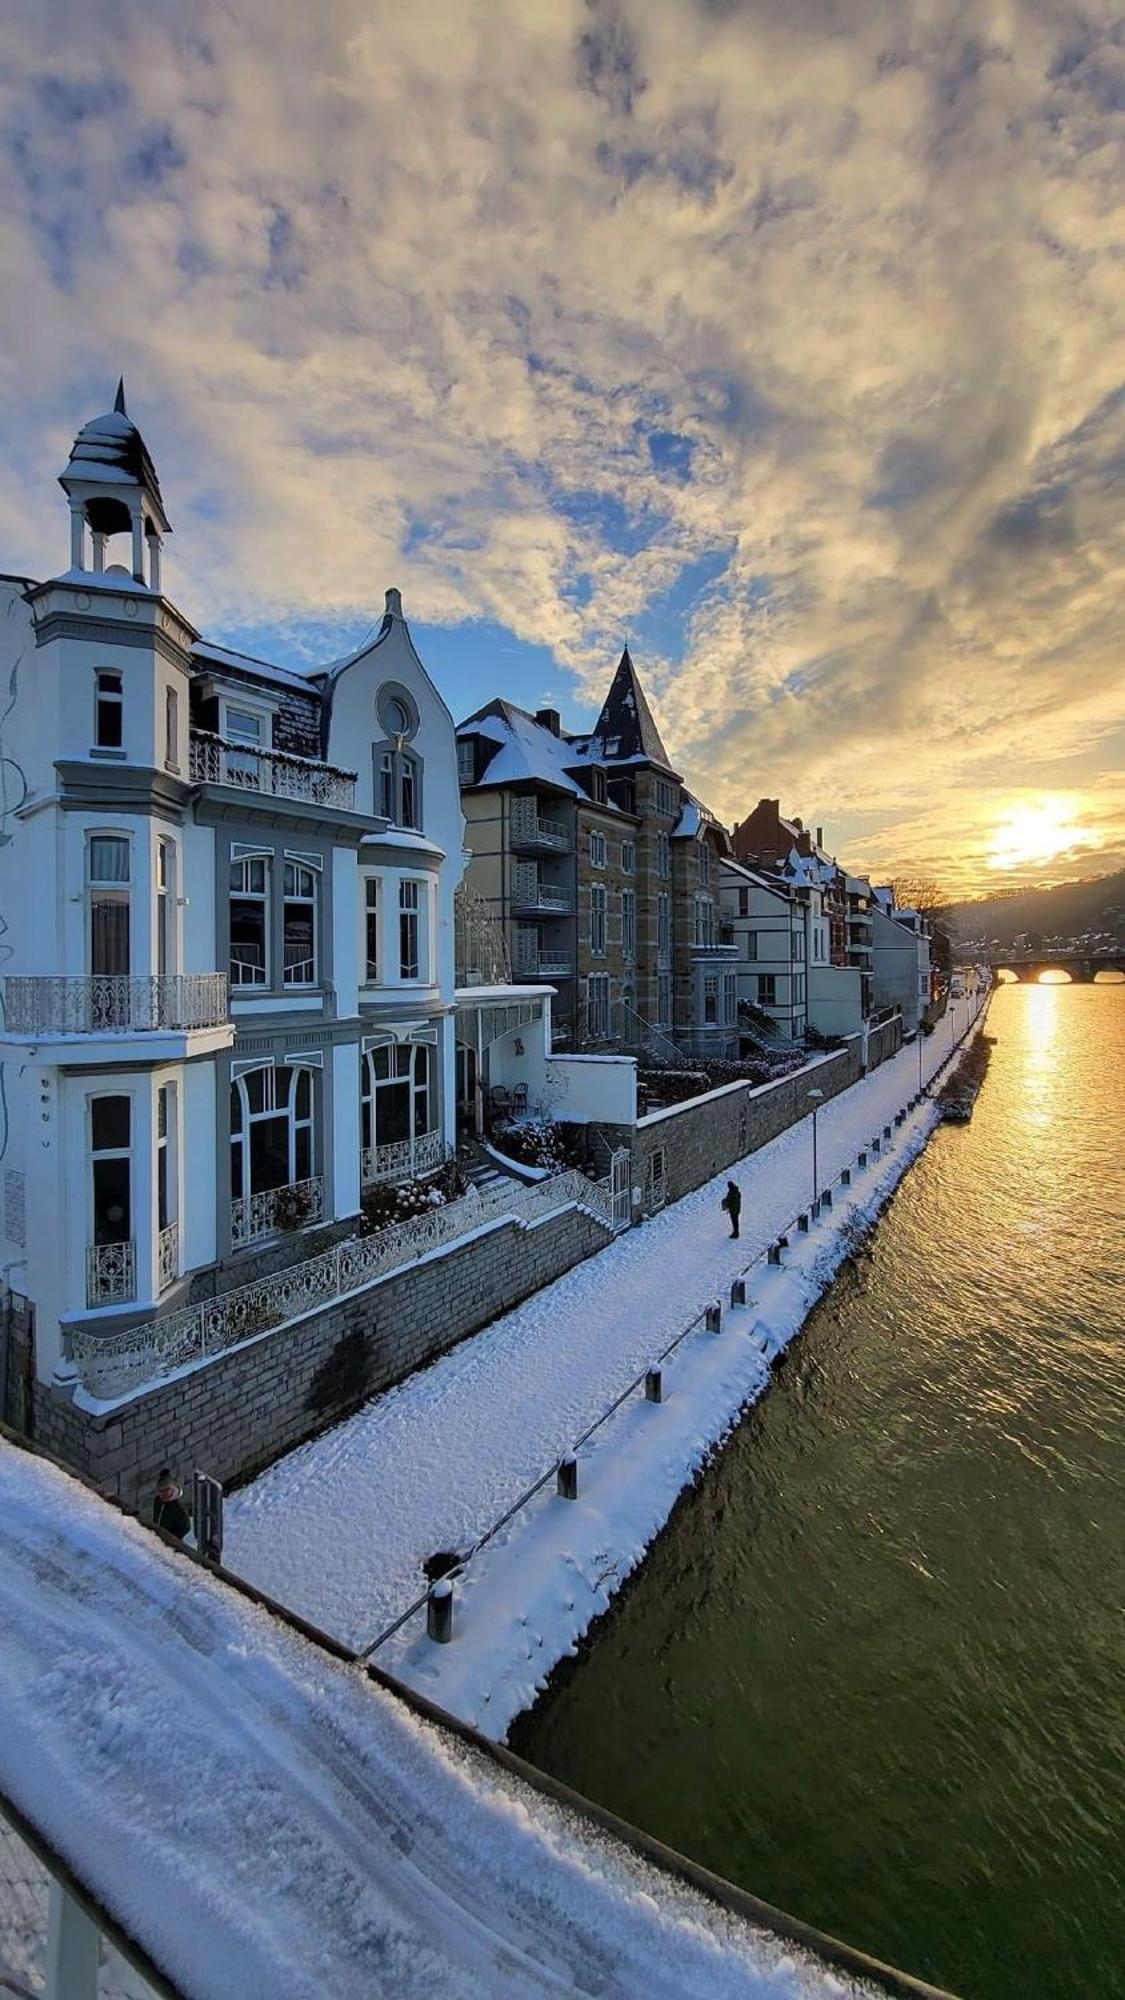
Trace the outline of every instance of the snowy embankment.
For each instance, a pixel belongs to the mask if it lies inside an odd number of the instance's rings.
[[[43,1461],[0,1443],[0,1789],[157,1966],[190,2000],[347,2000],[374,1992],[401,2000],[482,2000],[579,1992],[662,2000],[692,1995],[769,2000],[868,1992],[654,1867],[591,1822],[540,1795],[476,1749],[419,1719],[355,1667],[339,1663]]]
[[[819,1187],[851,1168],[854,1180],[777,1269],[755,1261],[812,1197],[811,1130],[807,1119],[731,1170],[743,1189],[743,1238],[731,1241],[718,1205],[726,1173],[618,1241],[320,1439],[289,1455],[228,1503],[226,1561],[234,1569],[354,1647],[366,1648],[424,1589],[422,1563],[437,1550],[468,1551],[687,1327],[751,1265],[746,1308],[725,1308],[721,1333],[692,1332],[669,1359],[660,1405],[634,1392],[579,1452],[579,1499],[560,1499],[551,1480],[479,1551],[456,1581],[455,1638],[443,1647],[426,1639],[424,1615],[416,1614],[374,1654],[378,1664],[498,1741],[597,1617],[667,1519],[677,1497],[768,1379],[769,1361],[787,1342],[928,1137],[937,1116],[928,1100],[911,1113],[886,1152],[860,1172],[855,1158],[918,1090],[918,1053],[911,1046],[818,1112]],[[948,1057],[953,1038],[945,1022],[923,1048],[924,1080],[930,1081]],[[956,1007],[958,1040],[974,1019],[975,1001]]]

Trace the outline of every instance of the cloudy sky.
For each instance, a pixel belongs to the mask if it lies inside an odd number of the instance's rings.
[[[0,59],[0,388],[6,471],[0,486],[0,567],[43,575],[67,562],[66,510],[54,481],[78,424],[110,403],[119,369],[158,466],[173,526],[169,591],[209,634],[292,663],[314,665],[358,642],[397,583],[424,657],[458,716],[496,693],[588,724],[626,637],[686,779],[728,820],[768,794],[825,829],[836,852],[882,876],[909,865],[965,892],[1125,864],[1125,220],[1125,28],[1116,0],[1081,6],[850,0],[199,0],[8,0]]]

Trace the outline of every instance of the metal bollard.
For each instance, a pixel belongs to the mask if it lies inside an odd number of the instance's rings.
[[[840,1179],[842,1187],[847,1187],[851,1185],[851,1170],[848,1166],[841,1170]]]
[[[716,1333],[721,1330],[722,1318],[722,1308],[720,1302],[716,1301],[706,1308],[705,1323],[705,1330],[710,1333]]]
[[[778,1246],[776,1243],[769,1246],[767,1254],[767,1263],[771,1266],[780,1266],[781,1262],[781,1254]]]
[[[645,1399],[652,1403],[661,1403],[663,1399],[662,1370],[658,1367],[648,1369],[645,1378]]]
[[[220,1481],[196,1469],[193,1476],[193,1520],[197,1550],[206,1558],[217,1563],[221,1562],[223,1543],[223,1488]]]
[[[449,1643],[453,1635],[453,1609],[454,1595],[453,1584],[449,1578],[443,1578],[433,1584],[429,1590],[427,1602],[427,1637],[437,1643]]]
[[[809,1220],[809,1216],[807,1212],[803,1212],[797,1216],[797,1228],[799,1233],[808,1233],[810,1224]]]
[[[747,1302],[746,1281],[742,1278],[737,1278],[732,1281],[730,1289],[730,1303],[732,1307],[745,1306]]]
[[[892,1127],[888,1124],[883,1127],[883,1137],[885,1141],[890,1141],[892,1134]]]
[[[901,1110],[896,1113],[894,1122],[897,1127],[901,1127],[905,1119],[905,1111]]]
[[[557,1471],[557,1493],[559,1497],[573,1501],[578,1499],[578,1467],[576,1457],[572,1454],[566,1454],[559,1460]]]
[[[870,1152],[873,1159],[879,1158],[881,1150],[879,1136],[874,1136],[871,1142]]]
[[[831,1209],[833,1205],[833,1196],[831,1188],[826,1188],[822,1193],[820,1198],[822,1207],[826,1209]]]
[[[868,1161],[868,1155],[866,1150],[862,1150],[858,1153],[857,1160],[857,1164],[860,1169],[866,1168]]]

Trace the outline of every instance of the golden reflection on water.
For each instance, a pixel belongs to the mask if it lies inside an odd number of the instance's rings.
[[[1058,987],[1067,982],[1063,979],[1045,980],[1024,987],[1025,1069],[1025,1088],[1016,1098],[1022,1123],[1038,1132],[1050,1124],[1061,1108],[1057,1100],[1059,1076],[1059,1052],[1056,1045],[1062,1024]]]

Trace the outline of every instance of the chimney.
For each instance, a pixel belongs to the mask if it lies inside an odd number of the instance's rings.
[[[819,825],[816,829],[816,844],[818,848],[823,847],[823,828]]]
[[[561,732],[560,715],[558,711],[550,708],[543,708],[535,712],[535,722],[558,738]]]

